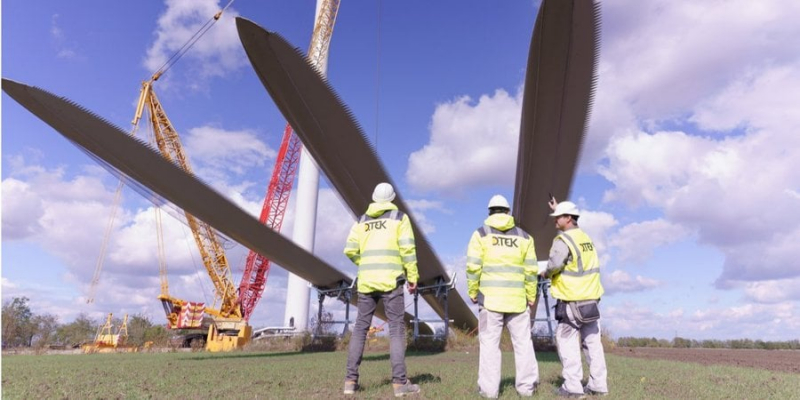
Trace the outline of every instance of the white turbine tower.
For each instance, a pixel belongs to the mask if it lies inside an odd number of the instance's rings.
[[[294,224],[293,229],[293,241],[299,246],[313,253],[319,184],[319,171],[316,163],[307,150],[303,148],[299,166]],[[321,75],[325,76],[327,71],[328,51],[340,0],[317,0],[314,31],[308,53],[308,58]],[[289,272],[284,321],[284,325],[294,325],[297,331],[307,331],[310,294],[310,287],[308,282]]]

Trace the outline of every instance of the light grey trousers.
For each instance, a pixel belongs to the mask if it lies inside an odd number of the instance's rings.
[[[539,381],[539,374],[538,367],[531,338],[531,325],[530,316],[527,311],[520,313],[498,313],[481,308],[479,312],[479,337],[480,345],[478,385],[481,392],[488,397],[498,397],[501,374],[501,361],[500,340],[504,324],[506,325],[510,333],[514,350],[514,357],[516,370],[515,385],[517,392],[523,395],[531,395]]]
[[[582,379],[583,373],[581,354],[582,348],[589,367],[589,377],[586,387],[597,392],[608,392],[606,363],[602,344],[599,320],[582,325],[577,323],[574,319],[571,307],[566,307],[567,315],[570,321],[580,329],[571,326],[563,321],[558,324],[556,331],[556,338],[558,353],[563,366],[562,373],[564,380],[562,388],[571,393],[583,393]]]
[[[405,307],[403,286],[399,285],[395,290],[388,292],[377,292],[366,294],[358,293],[358,315],[350,338],[347,365],[346,381],[353,381],[358,382],[359,374],[358,370],[362,360],[368,330],[370,326],[379,300],[383,299],[385,312],[388,319],[390,342],[390,360],[392,368],[392,383],[399,384],[405,384],[407,380],[406,373],[405,357],[406,343],[405,324],[403,319]]]

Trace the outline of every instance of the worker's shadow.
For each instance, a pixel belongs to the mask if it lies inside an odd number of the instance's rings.
[[[362,361],[383,361],[388,360],[390,359],[390,355],[386,353],[381,354],[369,355],[363,356]]]
[[[429,373],[424,373],[406,377],[409,381],[415,384],[439,383],[443,380],[438,376],[435,376]],[[388,385],[392,384],[392,380],[389,378],[384,378],[380,385]]]
[[[362,361],[385,361],[390,359],[390,353],[383,353],[379,354],[367,355],[363,356]],[[405,356],[406,358],[415,357],[421,357],[434,355],[436,353],[414,352],[408,352]]]
[[[515,377],[506,377],[501,380],[499,387],[499,394],[501,395],[505,392],[507,391],[511,393],[515,393],[516,392],[515,383]]]

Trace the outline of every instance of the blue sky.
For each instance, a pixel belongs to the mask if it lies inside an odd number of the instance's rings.
[[[715,338],[797,339],[800,331],[800,266],[793,254],[800,240],[800,138],[795,134],[800,126],[800,49],[799,6],[792,1],[619,1],[602,3],[603,26],[599,80],[592,117],[571,199],[585,211],[580,223],[599,244],[606,295],[603,299],[604,326],[615,336]],[[348,2],[341,3],[330,51],[328,78],[360,122],[444,263],[464,280],[464,255],[471,232],[482,223],[488,198],[498,192],[511,198],[523,81],[529,41],[538,6],[536,1],[491,2],[465,1]],[[146,313],[161,322],[153,206],[133,190],[125,189],[93,305],[85,304],[117,183],[113,177],[3,93],[2,100],[2,298],[29,296],[34,312],[58,314],[65,323],[82,311],[100,319],[105,313]],[[223,4],[215,1],[118,2],[84,1],[73,3],[49,1],[2,3],[2,75],[67,97],[128,130],[141,83]],[[307,49],[313,25],[314,1],[236,1],[218,24],[155,85],[158,96],[179,133],[197,175],[256,216],[259,211],[285,123],[250,67],[238,40],[232,18],[240,15],[282,35],[299,48]],[[165,216],[164,225],[171,294],[198,301],[211,290],[186,226]],[[346,272],[356,271],[340,253],[353,218],[324,181],[320,193],[316,254]],[[287,273],[273,267],[266,292],[251,322],[257,326],[281,324]],[[237,282],[248,250],[229,242],[228,256]],[[294,212],[290,209],[283,231],[290,235]]]

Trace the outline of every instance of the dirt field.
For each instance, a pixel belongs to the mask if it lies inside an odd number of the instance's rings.
[[[684,349],[662,348],[618,348],[613,351],[615,355],[648,359],[663,359],[686,362],[694,362],[706,365],[712,365],[717,364],[757,368],[781,372],[800,373],[800,351],[786,350],[723,349]]]

